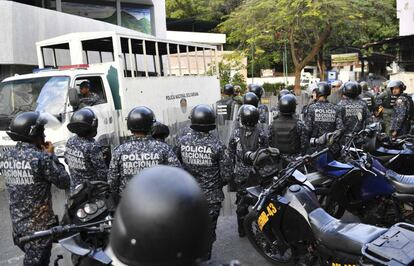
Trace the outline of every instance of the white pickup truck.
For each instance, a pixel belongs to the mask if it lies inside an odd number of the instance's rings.
[[[61,123],[56,127],[47,129],[46,133],[47,139],[53,142],[58,156],[62,156],[66,142],[71,135],[66,126],[72,114],[80,106],[77,98],[80,82],[89,81],[91,85],[91,91],[99,95],[100,99],[99,104],[91,106],[99,120],[97,139],[112,146],[119,144],[129,133],[126,126],[126,116],[133,107],[144,105],[155,111],[156,119],[170,126],[173,133],[188,119],[189,112],[193,106],[203,103],[213,105],[220,97],[219,81],[217,75],[217,51],[215,47],[206,45],[161,40],[137,33],[137,36],[125,35],[114,32],[84,32],[69,34],[36,43],[39,68],[31,74],[19,75],[7,78],[0,83],[0,149],[4,150],[15,144],[6,133],[11,119],[20,112],[27,111],[46,112],[56,117]]]

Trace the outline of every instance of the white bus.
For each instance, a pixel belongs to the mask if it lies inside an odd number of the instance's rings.
[[[45,136],[55,144],[57,156],[62,156],[66,142],[71,135],[66,126],[76,108],[76,97],[79,92],[79,85],[84,81],[90,81],[91,91],[99,95],[101,102],[91,107],[98,116],[99,121],[97,140],[112,146],[116,145],[131,133],[127,132],[126,121],[127,115],[132,108],[138,106],[147,106],[153,110],[157,120],[169,125],[173,135],[188,119],[189,112],[193,106],[203,103],[213,105],[220,97],[217,56],[217,50],[215,46],[163,40],[139,33],[135,35],[127,35],[114,32],[81,32],[61,36],[36,43],[39,69],[35,70],[33,74],[19,75],[7,78],[0,83],[0,147],[5,150],[15,144],[7,135],[6,131],[12,118],[19,113],[25,111],[37,111],[50,113],[59,120],[59,126],[47,129]]]

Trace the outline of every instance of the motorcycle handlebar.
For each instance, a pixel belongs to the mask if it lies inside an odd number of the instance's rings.
[[[109,221],[111,221],[114,219],[107,219],[109,220],[105,220],[87,224],[81,225],[72,224],[63,226],[61,225],[50,228],[51,229],[35,232],[33,234],[21,237],[18,239],[19,243],[24,243],[42,238],[53,236],[64,233],[78,232],[82,230],[89,231],[93,231],[100,230],[102,229],[92,228],[91,227],[96,225],[103,224]]]

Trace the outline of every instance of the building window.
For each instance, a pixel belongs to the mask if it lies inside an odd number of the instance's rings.
[[[151,7],[149,6],[132,4],[128,3],[121,3],[121,26],[134,30],[148,34],[152,34],[152,28]]]
[[[85,1],[79,0],[62,0],[62,12],[80,16],[83,17],[94,19],[114,24],[117,24],[117,18],[116,5],[115,1],[88,1],[86,4]]]

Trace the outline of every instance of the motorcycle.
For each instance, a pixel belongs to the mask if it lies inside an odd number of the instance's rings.
[[[328,151],[322,154],[316,161],[316,167],[320,175],[310,176],[310,181],[316,188],[316,193],[323,207],[334,217],[339,218],[347,211],[360,218],[362,222],[376,225],[389,226],[397,222],[403,221],[413,223],[414,219],[414,176],[404,176],[384,167],[376,158],[358,148],[353,144],[355,139],[365,136],[370,136],[373,130],[373,126],[352,135],[346,145],[343,146],[339,156],[334,156]],[[373,145],[373,143],[367,143],[362,146]]]
[[[106,182],[98,181],[93,181],[89,182],[85,182],[76,187],[69,198],[65,207],[65,213],[60,224],[47,230],[36,232],[30,235],[21,237],[18,242],[23,243],[37,239],[50,237],[51,238],[72,254],[72,261],[75,266],[88,265],[110,265],[112,261],[105,253],[104,251],[109,241],[109,236],[112,218],[112,213],[115,208],[115,202],[110,192],[109,186]],[[54,264],[57,266],[59,260],[64,257],[59,255]]]
[[[412,164],[414,157],[414,135],[407,135],[401,136],[396,139],[394,139],[380,135],[379,136],[376,131],[371,137],[370,141],[374,142],[373,149],[369,152],[385,166],[390,169],[406,175],[410,175],[414,174],[414,164]]]
[[[300,158],[293,162],[286,168],[280,172],[279,177],[274,177],[273,182],[259,193],[257,202],[245,219],[245,229],[249,240],[256,250],[269,261],[278,265],[292,264],[299,265],[409,265],[414,263],[414,225],[399,223],[388,229],[360,223],[344,223],[331,216],[322,209],[314,193],[312,184],[307,180],[306,176],[297,170],[301,166],[325,153],[327,148],[319,152]],[[249,194],[253,191],[248,188]]]

